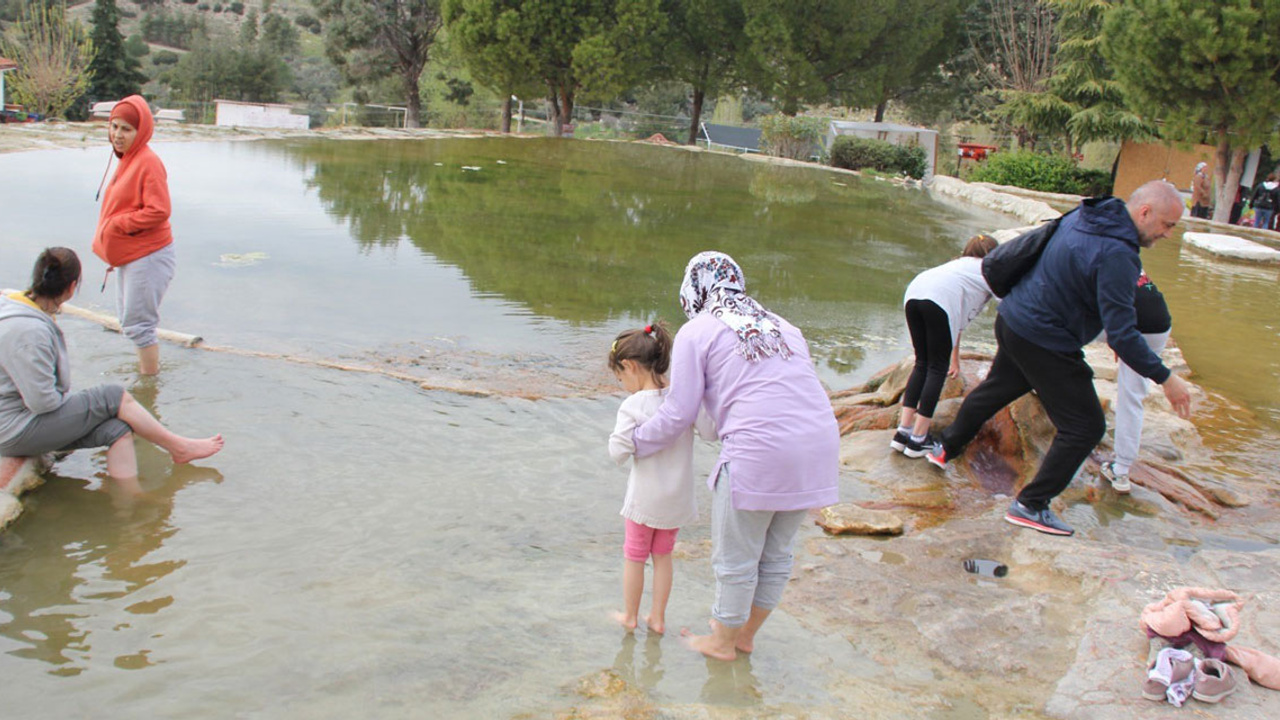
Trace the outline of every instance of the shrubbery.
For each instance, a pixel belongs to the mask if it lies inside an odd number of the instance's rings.
[[[312,15],[306,12],[301,12],[295,17],[294,21],[297,25],[306,29],[313,34],[320,34],[322,27],[320,21]]]
[[[791,159],[806,160],[822,151],[822,138],[829,122],[820,118],[797,116],[793,117],[779,114],[762,118],[761,123],[762,134],[761,141],[762,149],[772,155]]]
[[[830,164],[835,167],[853,170],[869,169],[896,174],[900,173],[918,179],[923,177],[927,168],[927,155],[924,149],[915,145],[908,146],[895,144],[882,140],[849,136],[839,136],[834,140],[831,150]]]
[[[1027,151],[995,152],[982,164],[976,167],[968,179],[972,181],[1007,185],[1037,191],[1093,196],[1110,194],[1112,184],[1110,174],[1106,171],[1081,169],[1072,159]]]

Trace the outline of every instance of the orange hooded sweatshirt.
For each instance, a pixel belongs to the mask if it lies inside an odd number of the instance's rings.
[[[154,120],[149,107],[141,96],[132,95],[119,102],[132,104],[140,118],[136,139],[123,156],[117,169],[104,194],[92,247],[94,253],[112,267],[122,266],[167,246],[174,242],[169,221],[171,209],[166,170],[160,159],[147,145],[154,132]]]

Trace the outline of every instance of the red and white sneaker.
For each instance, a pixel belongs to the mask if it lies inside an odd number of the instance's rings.
[[[936,467],[944,470],[949,459],[941,442],[934,442],[933,446],[924,454],[927,461]]]

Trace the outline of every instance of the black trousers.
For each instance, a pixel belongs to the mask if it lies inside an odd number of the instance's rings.
[[[1018,500],[1032,510],[1041,510],[1068,486],[1077,470],[1105,434],[1105,417],[1092,382],[1093,374],[1081,351],[1069,353],[1046,349],[1019,336],[998,315],[995,327],[998,349],[988,376],[965,399],[954,422],[942,433],[941,440],[948,458],[957,456],[977,434],[985,422],[997,412],[1031,390],[1036,392],[1057,432],[1052,444],[1034,478],[1019,494]]]
[[[912,299],[905,303],[905,315],[914,350],[915,359],[914,366],[903,393],[903,407],[916,410],[923,417],[932,418],[944,385],[949,367],[952,344],[949,320],[945,311],[931,300]]]

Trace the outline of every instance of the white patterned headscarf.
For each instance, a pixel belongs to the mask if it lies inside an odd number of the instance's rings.
[[[706,251],[694,256],[687,265],[680,291],[680,301],[685,314],[691,319],[704,312],[709,312],[735,332],[739,339],[739,353],[750,362],[758,362],[762,357],[778,356],[786,360],[792,354],[779,329],[780,319],[745,293],[745,278],[737,263],[726,254],[714,251]]]

